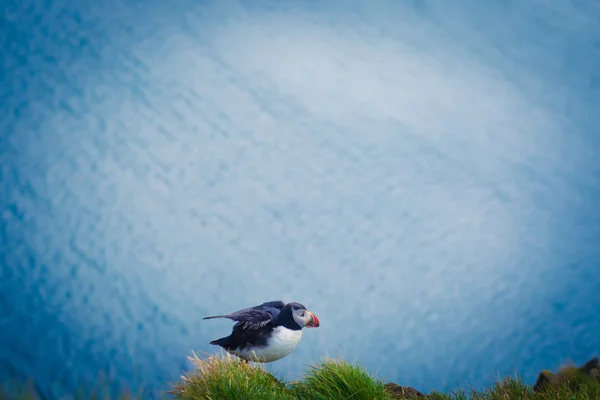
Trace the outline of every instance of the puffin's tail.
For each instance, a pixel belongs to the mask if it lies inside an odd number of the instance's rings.
[[[228,349],[230,346],[230,341],[229,343],[230,336],[227,336],[210,342],[211,345],[218,345],[226,349]]]
[[[217,315],[215,316],[208,316],[203,318],[203,320],[215,319],[216,318],[231,318],[231,316],[229,315]]]

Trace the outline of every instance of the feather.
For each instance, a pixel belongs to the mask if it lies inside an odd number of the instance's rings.
[[[244,329],[260,329],[272,321],[286,304],[281,301],[269,301],[257,306],[247,308],[228,314],[204,317],[203,319],[226,318],[237,322],[235,326],[239,326]]]

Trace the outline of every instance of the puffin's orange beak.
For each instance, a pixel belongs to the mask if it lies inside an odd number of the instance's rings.
[[[310,328],[315,328],[320,326],[320,324],[319,320],[316,315],[311,312],[308,312],[310,318],[308,322],[305,326],[305,327]]]

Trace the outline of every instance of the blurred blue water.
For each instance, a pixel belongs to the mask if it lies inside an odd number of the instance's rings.
[[[549,2],[459,2],[452,5],[424,2],[305,2],[145,2],[4,2],[0,32],[3,44],[0,102],[0,379],[34,377],[41,391],[52,397],[67,393],[103,373],[120,385],[160,390],[180,375],[191,352],[215,351],[207,342],[230,332],[230,322],[200,320],[205,315],[230,311],[273,299],[302,302],[319,316],[322,327],[307,332],[294,354],[268,367],[292,378],[325,353],[354,359],[382,377],[426,391],[469,382],[477,387],[492,381],[494,374],[518,368],[530,382],[541,368],[552,368],[570,359],[580,362],[600,352],[598,290],[600,283],[600,143],[597,111],[600,104],[600,8],[594,1],[560,5]]]

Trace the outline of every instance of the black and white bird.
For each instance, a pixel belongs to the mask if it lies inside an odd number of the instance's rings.
[[[229,314],[205,317],[204,319],[227,318],[236,322],[230,335],[210,342],[210,344],[219,345],[228,352],[237,356],[246,362],[251,361],[266,363],[276,361],[290,354],[299,342],[302,336],[302,328],[308,328],[319,327],[320,323],[316,315],[306,309],[305,305],[295,302],[286,304],[281,301],[269,301],[257,306],[243,309]]]

